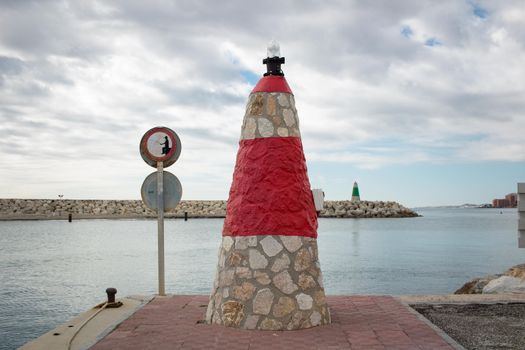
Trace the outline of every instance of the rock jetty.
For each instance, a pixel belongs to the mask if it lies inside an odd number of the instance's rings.
[[[403,206],[396,202],[390,201],[325,201],[324,208],[320,213],[320,217],[358,218],[381,218],[390,217],[394,218],[405,217],[415,217],[419,216],[417,213],[410,209]]]
[[[140,200],[88,200],[54,199],[0,199],[0,220],[35,219],[60,219],[67,218],[70,213],[75,218],[151,218],[156,217],[156,212],[147,208]],[[371,201],[326,201],[323,209],[320,213],[320,217],[343,218],[380,218],[417,217],[417,213],[395,202]],[[166,218],[183,217],[186,212],[189,218],[224,218],[226,209],[226,201],[214,200],[187,200],[181,202],[176,209],[165,214]]]
[[[453,294],[489,294],[512,293],[525,293],[525,264],[521,264],[512,267],[502,274],[490,275],[474,279],[466,283]]]

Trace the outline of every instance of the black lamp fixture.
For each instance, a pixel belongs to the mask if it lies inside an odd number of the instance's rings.
[[[285,64],[285,58],[280,56],[280,48],[279,44],[275,40],[271,40],[268,45],[267,50],[267,58],[263,59],[263,64],[267,64],[267,72],[263,74],[266,76],[270,75],[285,76],[281,68],[281,64]]]

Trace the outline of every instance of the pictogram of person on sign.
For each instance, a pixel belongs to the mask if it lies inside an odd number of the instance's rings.
[[[160,145],[163,145],[163,147],[161,151],[162,153],[162,155],[167,155],[171,148],[169,145],[169,141],[168,136],[166,136],[164,137],[165,141],[160,143]]]

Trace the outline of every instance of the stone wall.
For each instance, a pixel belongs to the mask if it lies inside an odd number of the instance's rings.
[[[206,322],[236,328],[270,330],[291,330],[307,328],[330,323],[330,316],[324,290],[316,239],[297,236],[261,235],[259,236],[223,237],[218,259],[217,272],[206,315]]]
[[[139,200],[78,200],[58,199],[54,200],[48,199],[0,199],[0,220],[19,219],[58,219],[67,217],[70,213],[76,218],[140,218],[155,217],[156,213],[148,208]],[[349,201],[327,201],[320,217],[360,218],[383,217],[410,217],[417,216],[417,213],[394,202],[370,201],[353,202]],[[180,203],[175,210],[166,213],[165,217],[183,217],[186,211],[190,217],[225,217],[226,201],[187,200]]]

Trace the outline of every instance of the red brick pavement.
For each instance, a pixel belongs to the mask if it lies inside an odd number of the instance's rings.
[[[332,324],[303,330],[289,331],[251,331],[234,329],[215,325],[208,325],[197,322],[203,319],[208,299],[206,296],[176,296],[164,298],[157,298],[134,314],[92,348],[97,350],[134,349],[219,349],[237,350],[246,349],[252,350],[265,349],[320,349],[324,350],[339,349],[366,350],[401,349],[405,350],[414,349],[454,349],[442,337],[399,302],[388,296],[332,296],[327,298],[332,317]]]

